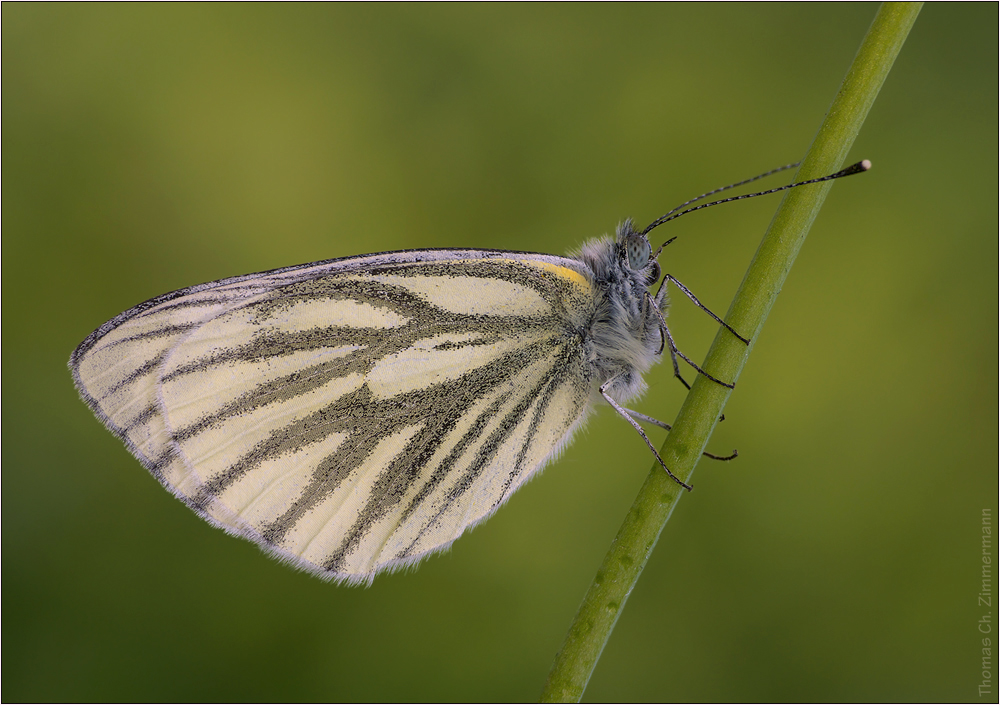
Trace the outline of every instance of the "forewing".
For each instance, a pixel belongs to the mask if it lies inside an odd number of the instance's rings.
[[[577,261],[542,255],[465,250],[391,253],[314,264],[210,283],[153,299],[111,320],[85,340],[70,359],[77,385],[88,404],[158,480],[210,522],[251,539],[282,558],[324,576],[352,581],[369,581],[379,570],[412,563],[427,553],[447,546],[467,528],[488,516],[559,449],[585,415],[592,385],[580,335],[594,308],[590,277]]]

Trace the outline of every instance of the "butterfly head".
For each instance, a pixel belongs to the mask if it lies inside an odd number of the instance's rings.
[[[646,234],[638,232],[634,229],[632,222],[629,218],[619,226],[617,234],[617,243],[621,260],[627,269],[644,275],[647,287],[658,281],[661,273],[660,267],[656,259],[659,250],[654,254]]]

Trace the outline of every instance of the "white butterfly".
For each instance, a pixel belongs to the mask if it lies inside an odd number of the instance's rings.
[[[476,249],[412,250],[337,259],[220,280],[159,296],[124,312],[92,333],[74,352],[69,363],[79,392],[92,410],[162,484],[211,524],[252,541],[279,558],[327,579],[369,583],[378,572],[411,565],[429,553],[446,548],[468,528],[489,517],[511,494],[564,448],[596,402],[607,401],[645,437],[636,419],[669,426],[622,407],[644,390],[643,374],[668,350],[678,377],[677,350],[664,319],[668,308],[665,283],[671,281],[701,307],[694,295],[667,274],[655,295],[647,289],[660,279],[660,269],[646,235],[662,218],[640,233],[624,222],[615,237],[590,241],[573,257]]]

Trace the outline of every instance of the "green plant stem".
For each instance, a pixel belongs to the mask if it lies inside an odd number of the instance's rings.
[[[655,463],[611,546],[571,626],[542,692],[541,702],[578,702],[628,597],[684,490]],[[721,327],[702,368],[721,380],[737,380],[757,337],[832,183],[825,183],[788,190],[761,243],[727,314],[726,321],[744,335],[751,334],[751,346],[746,346]],[[839,171],[923,3],[886,3],[881,6],[797,174],[796,182]],[[699,375],[681,408],[660,454],[665,462],[679,478],[687,483],[731,392]],[[670,590],[668,598],[677,603],[681,590]]]

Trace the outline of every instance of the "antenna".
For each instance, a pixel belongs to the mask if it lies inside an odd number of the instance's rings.
[[[790,184],[764,191],[736,196],[706,203],[682,210],[688,205],[709,196],[765,177],[798,165],[794,164],[786,165],[749,179],[705,193],[684,203],[658,218],[639,234],[645,235],[658,226],[692,212],[724,203],[762,196],[805,185],[832,180],[864,172],[871,168],[871,162],[867,160],[862,160],[840,171],[823,177]]]

